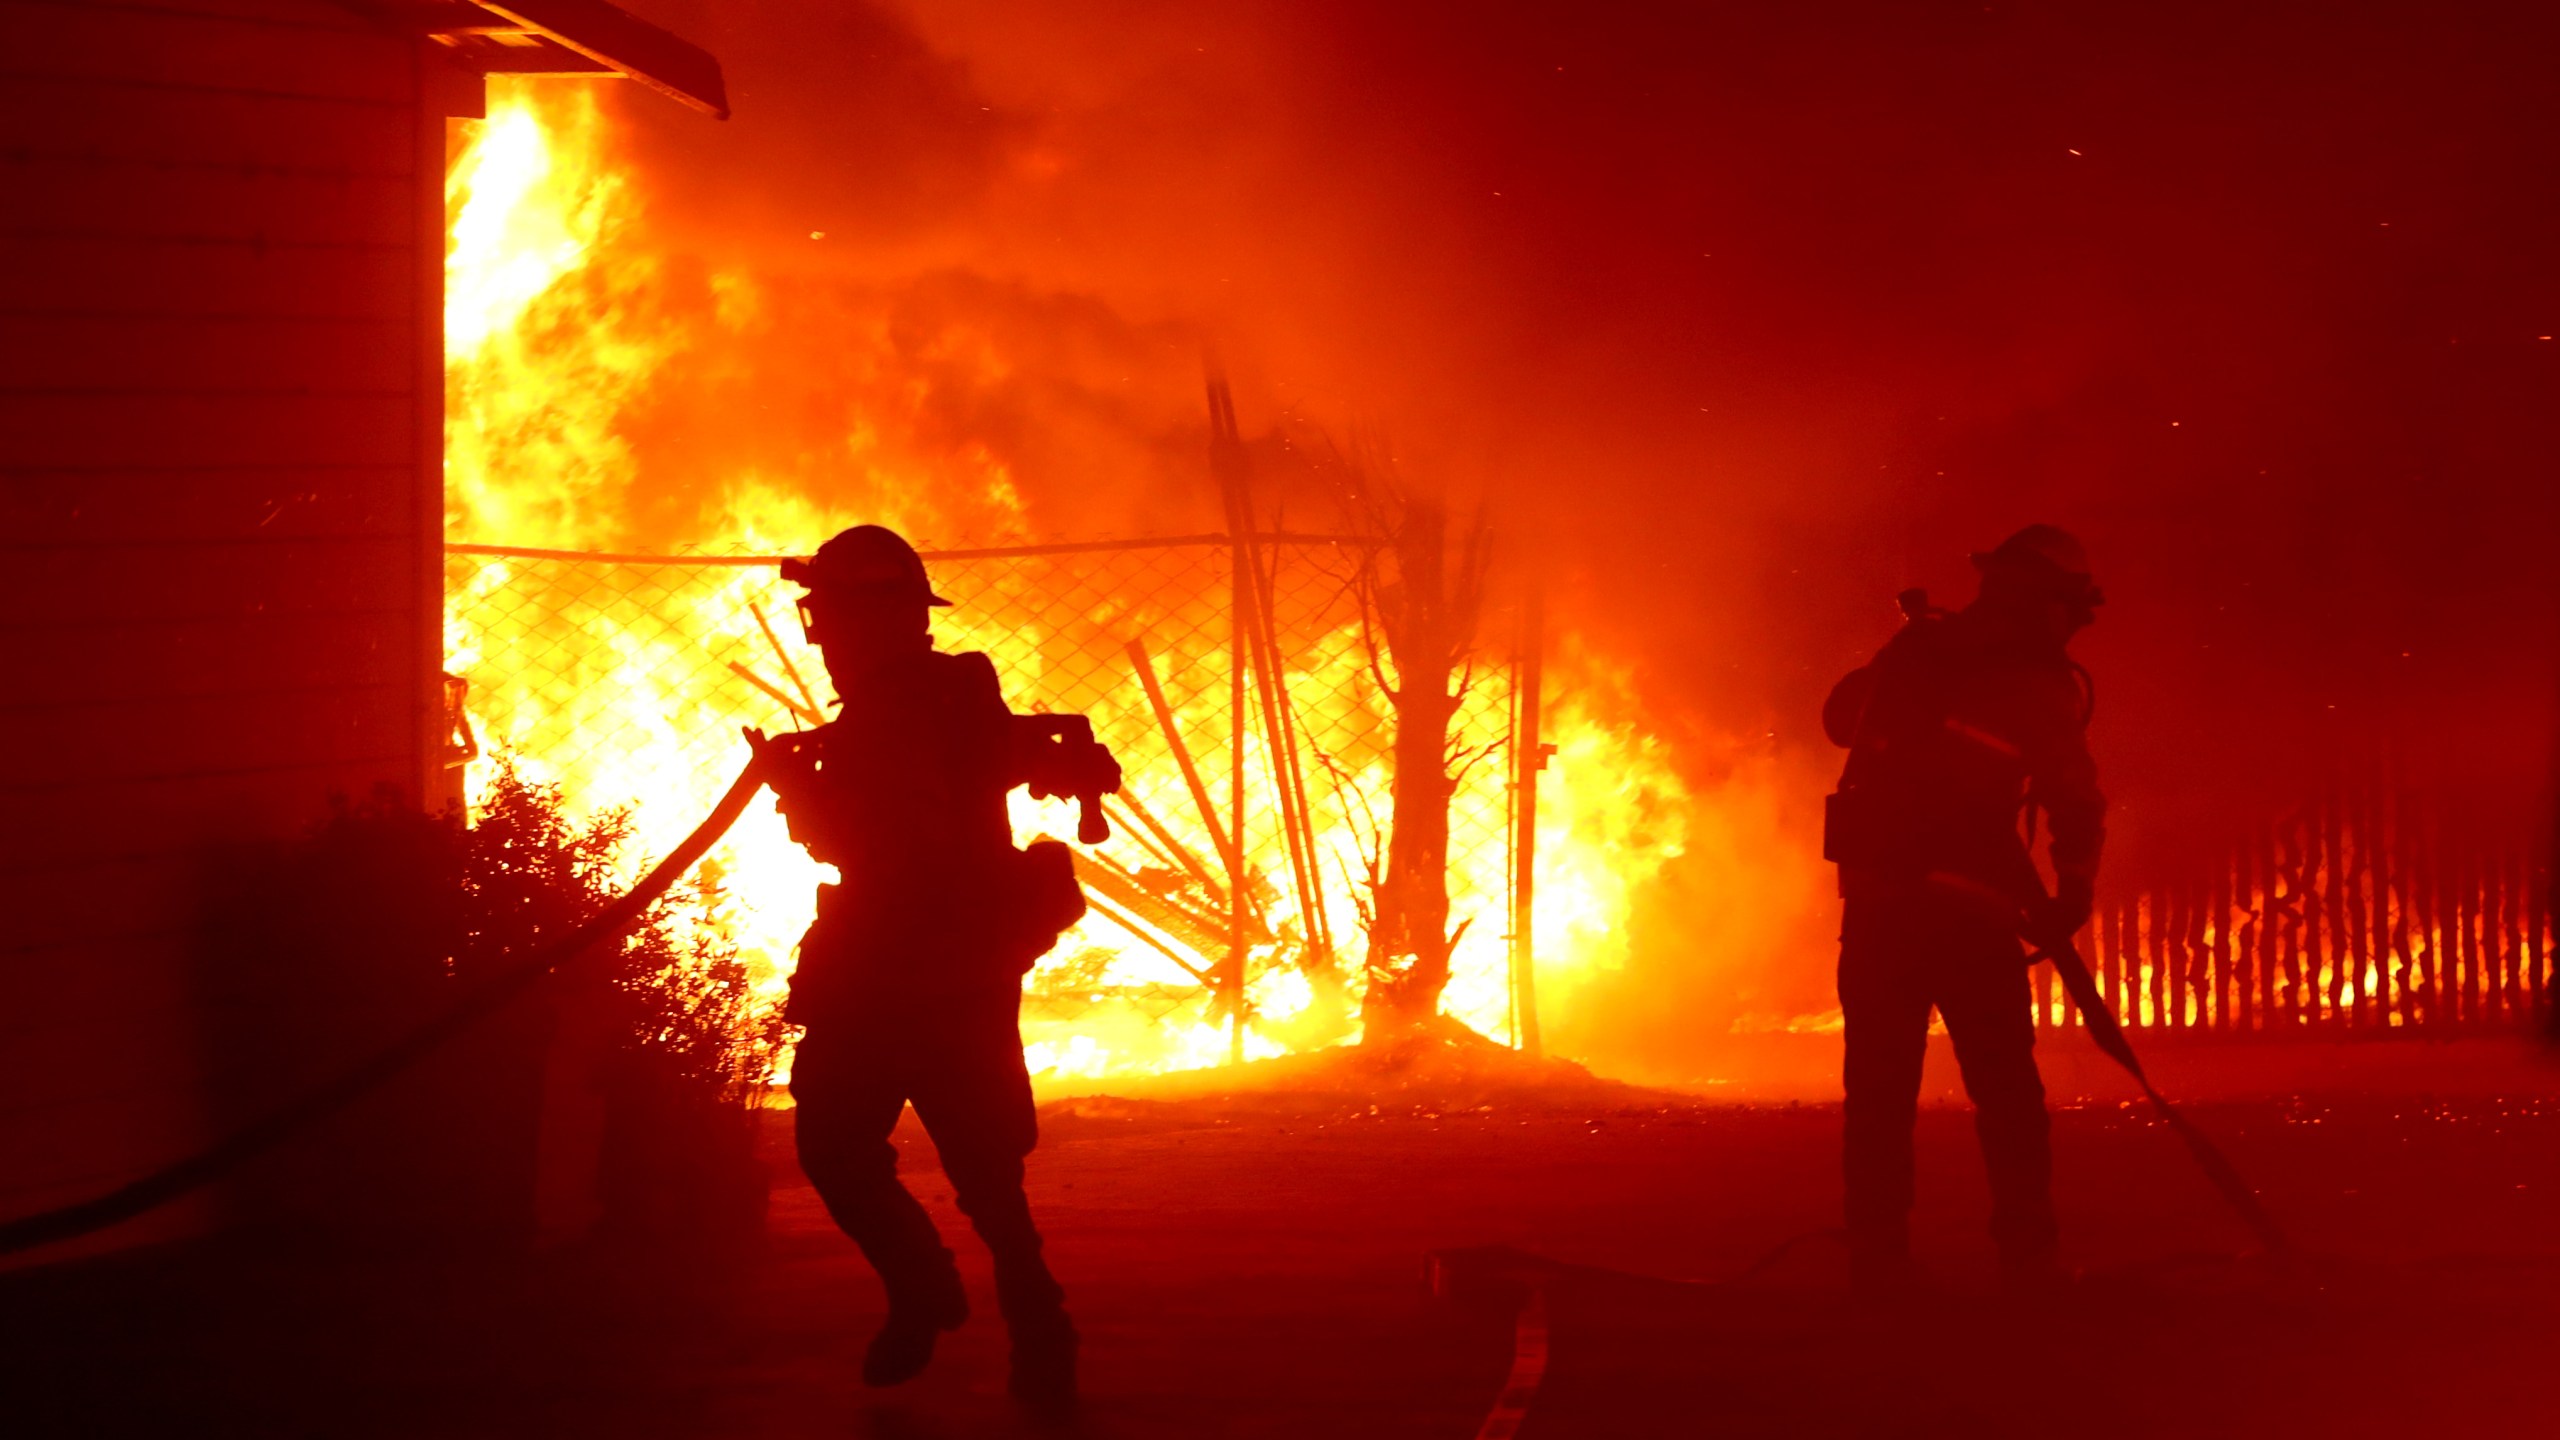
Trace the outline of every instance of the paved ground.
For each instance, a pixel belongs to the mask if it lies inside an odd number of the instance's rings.
[[[2110,1101],[2064,1111],[2057,1132],[2071,1251],[2092,1279],[2060,1306],[2020,1309],[1988,1294],[1981,1183],[1960,1109],[1924,1117],[1922,1244],[1949,1293],[1898,1312],[1849,1305],[1835,1249],[1816,1238],[1745,1285],[1710,1285],[1830,1218],[1836,1109],[1813,1105],[1714,1105],[1601,1087],[1489,1091],[1386,1087],[1376,1113],[1347,1093],[1065,1101],[1050,1106],[1034,1194],[1089,1341],[1087,1434],[1099,1436],[1472,1436],[1503,1380],[1512,1344],[1508,1310],[1436,1302],[1421,1284],[1422,1258],[1435,1247],[1497,1245],[1547,1259],[1554,1367],[1525,1435],[2530,1434],[2560,1340],[2560,1105],[2518,1094],[2233,1102],[2198,1107],[2312,1257],[2292,1280],[2229,1258],[2241,1242],[2164,1130]],[[850,1372],[878,1305],[866,1273],[793,1173],[776,1188],[768,1247],[748,1260],[683,1265],[623,1252],[556,1253],[527,1262],[378,1253],[358,1260],[201,1246],[13,1277],[0,1287],[10,1372],[0,1434],[955,1436],[1010,1433],[998,1325],[973,1320],[924,1382],[887,1396],[861,1391]],[[912,1178],[956,1235],[960,1223],[921,1149]],[[986,1296],[984,1264],[963,1245],[973,1284]]]

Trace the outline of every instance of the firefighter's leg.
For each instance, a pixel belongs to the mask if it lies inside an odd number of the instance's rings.
[[[1908,1217],[1914,1194],[1913,1133],[1931,1002],[1915,949],[1920,940],[1910,906],[1856,899],[1845,908],[1838,982],[1845,1030],[1843,1166],[1846,1220],[1855,1275],[1862,1281],[1890,1282],[1908,1267]]]
[[[2005,1266],[2016,1278],[2029,1278],[2053,1267],[2058,1229],[2051,1193],[2050,1123],[2033,1049],[2032,991],[2016,939],[1994,927],[1985,927],[1968,938],[1960,961],[1945,977],[1939,1001],[1975,1112],[1976,1127],[1989,1176],[1993,1205],[1990,1229]]]
[[[897,1153],[889,1138],[906,1103],[904,1077],[879,1046],[860,1036],[813,1028],[795,1052],[791,1088],[795,1101],[795,1132],[800,1163],[832,1216],[880,1274],[888,1299],[889,1317],[865,1362],[866,1381],[892,1385],[920,1371],[931,1356],[934,1335],[966,1319],[966,1299],[952,1258],[926,1212],[896,1177]]]
[[[1064,1307],[1064,1292],[1048,1268],[1024,1189],[1025,1159],[1038,1141],[1034,1101],[1012,1015],[973,1025],[920,1080],[915,1098],[918,1112],[935,1144],[957,1201],[992,1254],[999,1304],[1013,1341],[1012,1388],[1026,1400],[1055,1403],[1072,1397],[1077,1336]]]

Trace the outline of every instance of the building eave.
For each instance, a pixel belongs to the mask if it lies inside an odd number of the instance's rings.
[[[632,79],[676,101],[723,120],[731,115],[719,61],[708,52],[603,0],[341,0],[351,8],[448,47],[457,63],[482,74]]]

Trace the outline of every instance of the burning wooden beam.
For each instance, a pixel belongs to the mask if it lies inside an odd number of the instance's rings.
[[[736,661],[729,661],[726,668],[785,707],[805,723],[812,726],[824,723],[824,716],[815,710],[807,709],[778,687],[765,680],[748,667]]]
[[[1138,823],[1135,827],[1123,825],[1123,829],[1145,841],[1152,836],[1151,850],[1161,847],[1158,853],[1199,882],[1214,902],[1222,906],[1228,903],[1226,889],[1188,847],[1172,834],[1133,793],[1125,788],[1120,794],[1105,801],[1106,808],[1123,807]]]
[[[1143,641],[1133,636],[1126,648],[1166,743],[1187,786],[1203,824],[1217,850],[1233,875],[1244,875],[1242,856],[1220,819],[1159,682]],[[1237,896],[1245,910],[1251,910],[1250,895]],[[1234,743],[1243,744],[1240,735]]]

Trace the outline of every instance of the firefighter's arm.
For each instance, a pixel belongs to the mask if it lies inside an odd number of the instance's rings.
[[[792,840],[815,850],[825,843],[822,807],[814,803],[821,731],[789,732],[768,737],[752,727],[744,731],[766,784],[774,790],[777,803]]]
[[[1019,764],[1014,718],[1002,696],[1001,687],[991,659],[981,652],[970,652],[955,656],[956,692],[950,713],[957,730],[958,751],[977,783],[991,783],[1007,791],[1025,782]]]
[[[1120,767],[1107,749],[1094,739],[1090,724],[1082,716],[1041,714],[1017,715],[1004,703],[992,662],[980,653],[960,657],[967,664],[960,681],[963,689],[959,711],[968,732],[967,749],[1002,776],[1003,788],[1027,787],[1035,799],[1116,794],[1121,780]]]
[[[2087,743],[2078,683],[2067,672],[2055,672],[2039,688],[2039,715],[2027,749],[2029,798],[2046,817],[2051,861],[2056,875],[2055,912],[2050,921],[2066,934],[2076,932],[2088,919],[2094,904],[2094,887],[2104,843],[2106,800],[2098,785],[2096,765]]]

